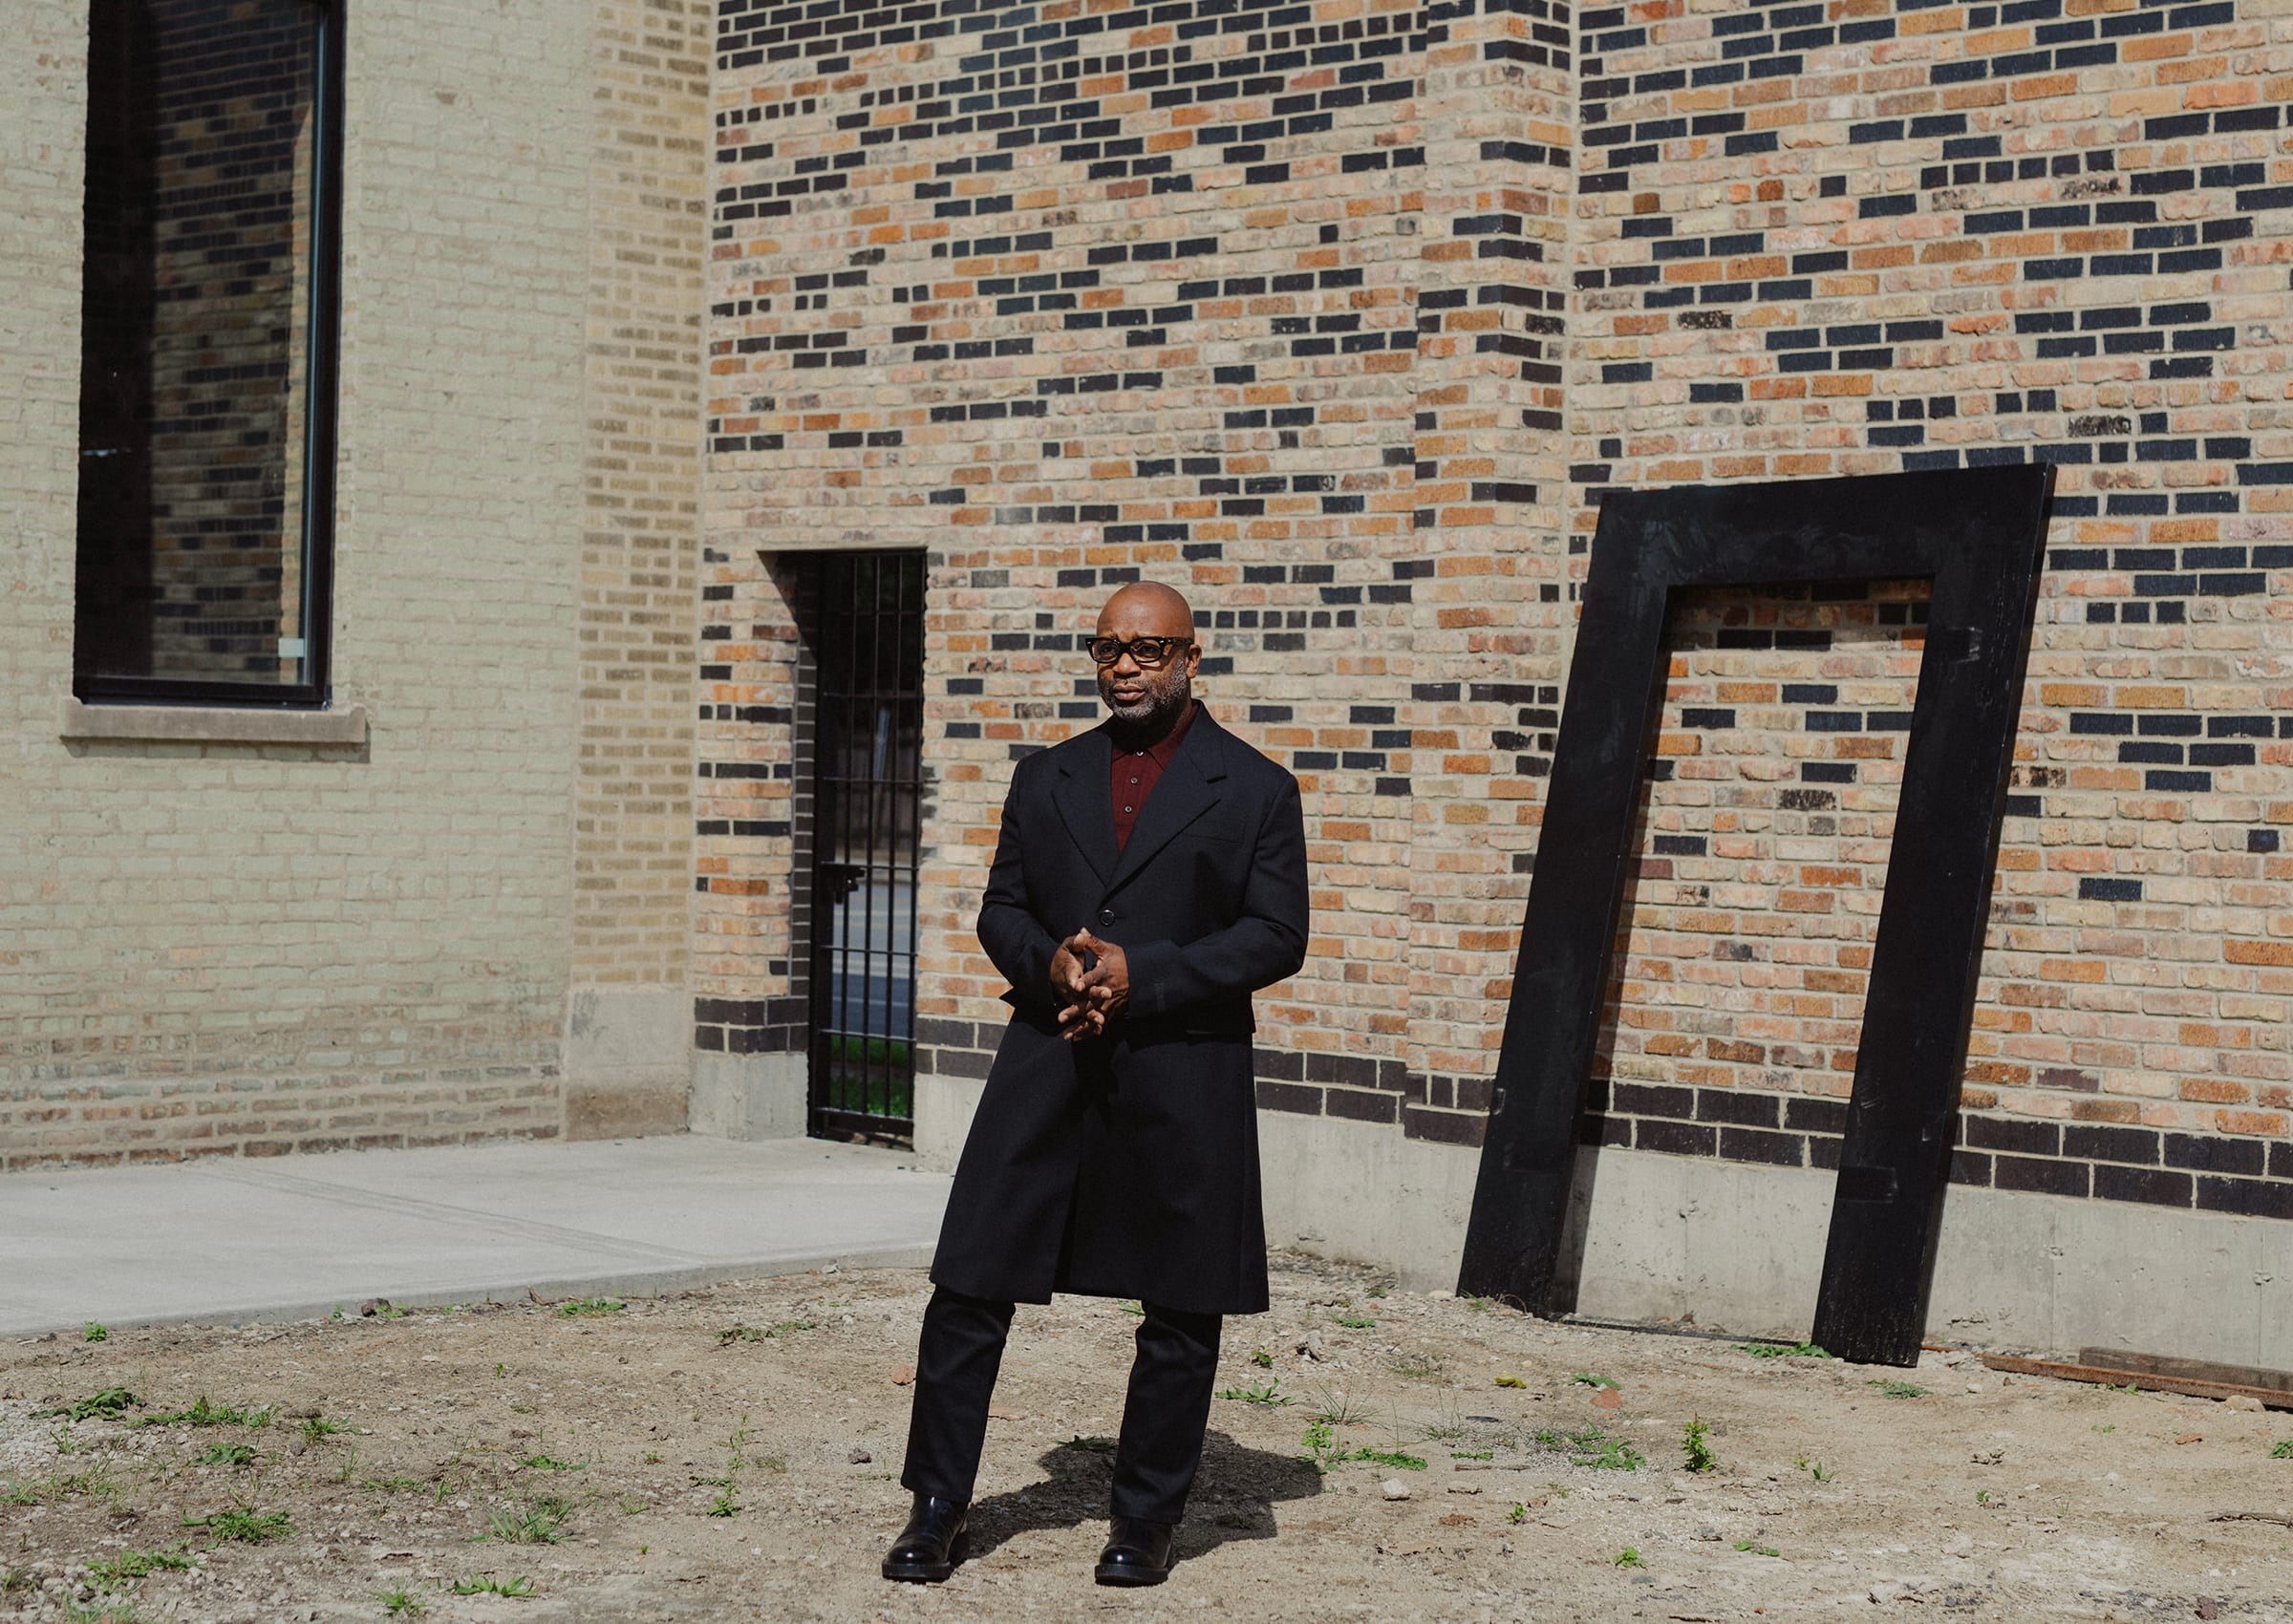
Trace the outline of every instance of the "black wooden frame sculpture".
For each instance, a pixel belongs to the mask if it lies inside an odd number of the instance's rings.
[[[1813,1328],[1814,1340],[1838,1357],[1901,1366],[1917,1361],[2019,708],[2054,470],[2034,464],[1848,479],[1617,493],[1604,503],[1594,545],[1457,1290],[1554,1314],[1578,1143],[1624,886],[1633,860],[1638,786],[1665,684],[1667,607],[1675,588],[1931,577],[1932,598]]]

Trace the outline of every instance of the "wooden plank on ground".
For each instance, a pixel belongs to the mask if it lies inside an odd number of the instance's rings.
[[[2041,1376],[2054,1378],[2113,1386],[2133,1383],[2144,1389],[2218,1400],[2238,1396],[2251,1397],[2268,1408],[2293,1410],[2293,1391],[2166,1376],[2067,1362],[1985,1354],[1979,1357],[1987,1368],[2004,1373]]]
[[[2081,1348],[2077,1362],[2101,1369],[2121,1369],[2133,1373],[2293,1393],[2293,1372],[2227,1364],[2099,1347]]]

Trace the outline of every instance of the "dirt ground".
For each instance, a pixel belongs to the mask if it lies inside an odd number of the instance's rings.
[[[290,1325],[154,1329],[0,1344],[0,1616],[24,1619],[1002,1619],[1087,1617],[1422,1620],[1928,1618],[2293,1619],[2293,1525],[2224,1513],[2293,1514],[2293,1416],[1989,1373],[1968,1356],[1930,1354],[1915,1374],[1806,1357],[1759,1357],[1725,1340],[1553,1325],[1483,1304],[1393,1293],[1379,1279],[1300,1264],[1277,1272],[1273,1313],[1229,1323],[1220,1400],[1171,1582],[1129,1592],[1091,1585],[1134,1315],[1125,1305],[1074,1298],[1018,1311],[975,1513],[975,1554],[946,1587],[889,1586],[874,1570],[907,1506],[896,1482],[924,1278],[909,1270],[804,1275],[612,1304],[492,1305]],[[1711,1468],[1688,1471],[1684,1432],[1704,1422]],[[129,1395],[76,1420],[50,1413],[122,1389]]]

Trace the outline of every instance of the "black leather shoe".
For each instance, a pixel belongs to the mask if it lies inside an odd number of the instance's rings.
[[[1159,1584],[1168,1576],[1171,1565],[1174,1525],[1140,1519],[1117,1517],[1112,1520],[1110,1538],[1093,1572],[1098,1584],[1119,1586],[1146,1586]]]
[[[915,1495],[910,1519],[882,1563],[883,1577],[892,1580],[933,1584],[947,1580],[966,1553],[968,1506],[965,1503],[919,1493]]]

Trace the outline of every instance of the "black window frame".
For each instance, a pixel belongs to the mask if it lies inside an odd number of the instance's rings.
[[[346,0],[301,0],[315,13],[310,225],[302,509],[296,528],[302,554],[303,681],[289,683],[96,673],[78,669],[76,609],[73,694],[85,704],[164,705],[266,710],[320,710],[332,704],[332,651],[340,322],[341,221]],[[75,446],[84,477],[86,446]],[[82,543],[75,521],[75,560]]]

